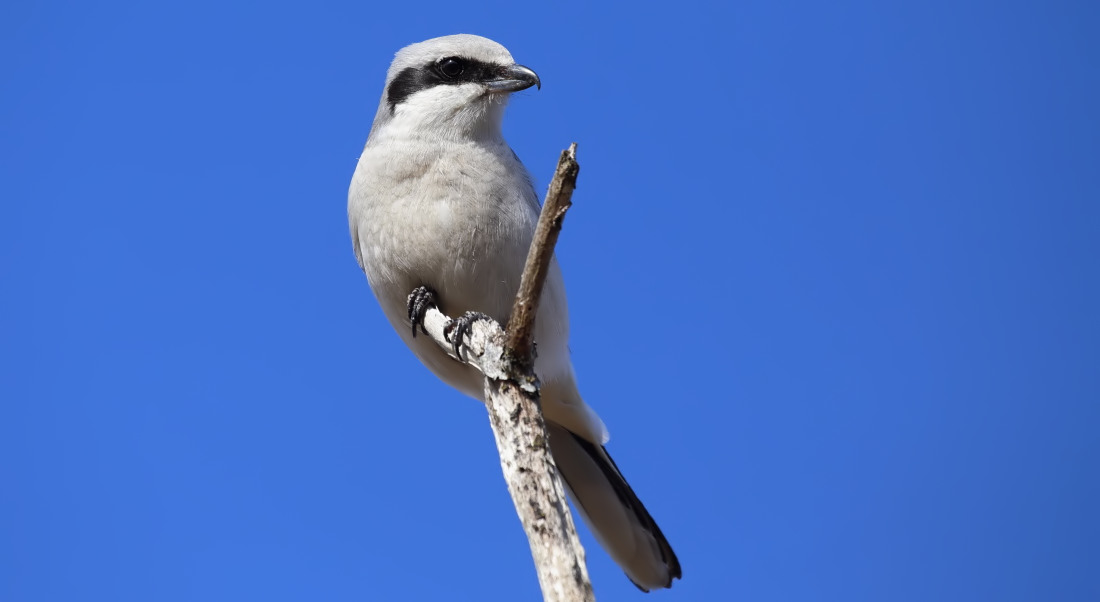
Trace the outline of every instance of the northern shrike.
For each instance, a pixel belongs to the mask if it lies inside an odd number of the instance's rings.
[[[492,40],[472,35],[455,35],[426,40],[399,50],[390,66],[380,104],[349,189],[348,215],[355,256],[388,320],[417,357],[443,381],[472,397],[483,401],[483,374],[453,359],[426,336],[417,337],[413,322],[420,318],[407,298],[414,289],[446,315],[472,317],[481,311],[504,325],[508,318],[541,207],[529,174],[502,137],[502,120],[509,94],[542,84],[534,71],[515,63],[508,50]],[[667,587],[682,574],[678,559],[662,533],[603,447],[608,437],[604,424],[578,393],[568,347],[568,312],[562,275],[555,259],[551,266],[537,313],[535,340],[538,346],[535,369],[541,383],[542,406],[550,436],[551,451],[576,508],[599,541],[635,585],[644,590]]]

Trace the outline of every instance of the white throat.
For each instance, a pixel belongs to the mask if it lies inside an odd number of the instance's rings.
[[[403,139],[422,139],[456,141],[498,141],[502,139],[502,122],[509,95],[487,93],[480,85],[459,85],[455,86],[439,86],[414,94],[396,107],[392,115],[380,115],[370,138]]]

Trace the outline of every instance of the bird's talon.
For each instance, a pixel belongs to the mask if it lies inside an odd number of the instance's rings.
[[[437,307],[437,295],[434,290],[427,286],[420,286],[413,290],[409,295],[407,299],[407,305],[408,317],[412,326],[412,336],[415,338],[417,334],[417,326],[419,325],[422,332],[426,335],[427,331],[424,327],[424,320],[427,310],[433,307]]]
[[[460,349],[463,339],[469,334],[474,323],[479,320],[492,320],[492,318],[484,313],[473,311],[469,311],[458,318],[448,322],[444,329],[444,337],[452,344],[454,355],[461,359]]]

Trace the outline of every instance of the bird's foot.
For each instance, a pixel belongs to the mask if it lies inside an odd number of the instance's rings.
[[[483,320],[491,321],[494,319],[484,313],[473,311],[469,311],[458,318],[448,322],[444,329],[444,336],[453,346],[454,353],[456,357],[461,358],[459,351],[464,337],[468,335],[473,325],[476,321]]]
[[[418,325],[422,331],[426,336],[427,332],[423,324],[426,313],[429,308],[437,307],[437,295],[434,290],[427,286],[419,286],[408,295],[407,302],[408,317],[412,325],[412,336],[415,338],[417,334]]]

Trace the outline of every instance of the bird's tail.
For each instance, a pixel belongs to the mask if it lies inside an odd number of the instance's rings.
[[[548,422],[551,451],[576,508],[601,545],[619,565],[634,584],[644,591],[670,587],[673,579],[682,577],[678,559],[657,525],[622,475],[604,448],[587,440],[552,422]]]

